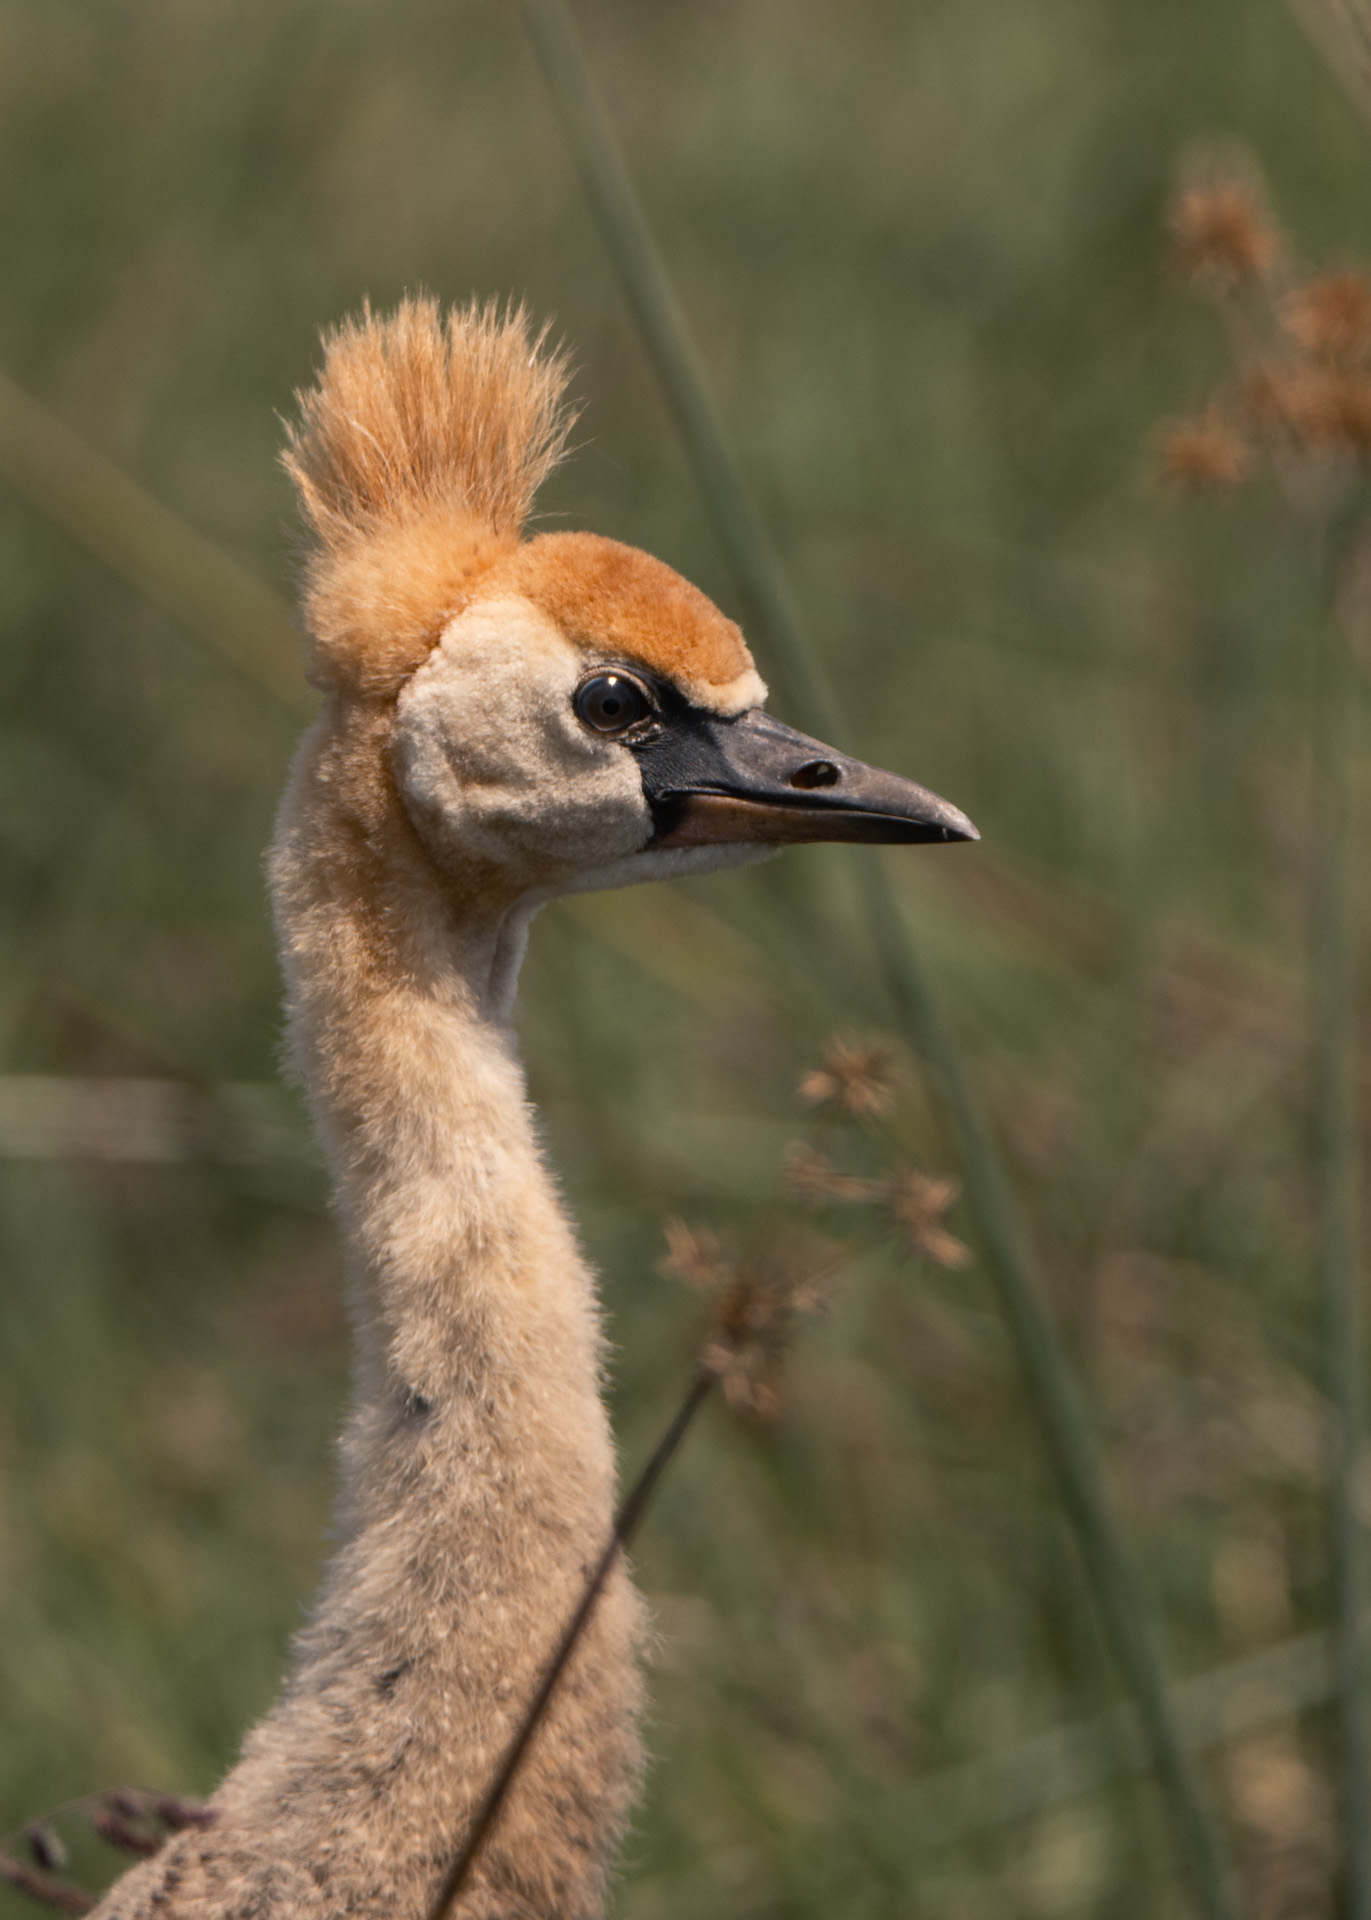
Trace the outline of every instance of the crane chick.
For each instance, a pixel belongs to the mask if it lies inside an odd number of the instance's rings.
[[[355,1354],[353,1401],[343,1436],[339,1542],[276,1702],[213,1797],[214,1826],[186,1832],[118,1882],[96,1910],[99,1920],[324,1920],[362,1914],[422,1920],[611,1524],[616,1470],[601,1392],[602,1344],[595,1288],[541,1151],[509,1022],[531,916],[555,896],[732,866],[802,840],[928,841],[976,837],[964,815],[911,782],[864,766],[774,721],[742,634],[700,591],[649,555],[585,532],[522,536],[535,491],[564,449],[566,368],[517,314],[410,299],[388,318],[365,312],[333,333],[284,455],[313,537],[302,599],[321,711],[301,747],[279,818],[270,867],[293,1053],[329,1163],[346,1247]],[[594,1920],[639,1776],[641,1605],[622,1571],[607,1593],[460,1904],[473,1920]]]

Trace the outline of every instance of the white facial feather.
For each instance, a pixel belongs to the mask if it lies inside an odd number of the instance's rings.
[[[622,860],[645,846],[653,827],[634,758],[619,741],[592,733],[573,713],[572,698],[587,661],[530,601],[514,597],[479,601],[452,621],[430,659],[412,678],[399,698],[394,767],[412,817],[439,865],[456,872],[473,857],[501,868],[519,890],[570,882],[584,869]]]

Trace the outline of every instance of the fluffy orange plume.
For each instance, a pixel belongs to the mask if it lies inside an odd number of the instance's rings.
[[[532,337],[526,311],[473,302],[442,317],[436,298],[407,297],[392,316],[376,317],[368,306],[325,336],[325,362],[314,387],[298,396],[300,423],[289,430],[284,463],[295,482],[305,514],[319,539],[330,548],[395,521],[413,518],[434,507],[458,508],[482,528],[501,537],[519,535],[537,490],[561,456],[572,418],[564,399],[567,377],[565,356],[546,344],[546,329]]]
[[[574,415],[565,400],[567,361],[542,332],[533,335],[525,310],[473,302],[442,316],[434,297],[408,297],[391,316],[375,316],[368,306],[325,337],[325,360],[314,387],[298,395],[299,423],[289,429],[283,459],[317,543],[307,564],[302,604],[314,645],[311,677],[316,683],[366,697],[390,696],[426,657],[448,619],[464,604],[478,580],[516,545],[540,484],[560,459]]]

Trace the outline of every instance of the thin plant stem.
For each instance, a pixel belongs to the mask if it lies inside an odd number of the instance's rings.
[[[429,1913],[429,1920],[444,1920],[467,1885],[536,1732],[548,1710],[558,1684],[581,1639],[615,1564],[632,1540],[665,1470],[718,1377],[710,1367],[700,1366],[678,1410],[622,1504],[609,1539],[591,1575],[588,1584],[482,1802],[473,1819],[462,1846]]]
[[[1152,1762],[1165,1793],[1178,1846],[1200,1909],[1210,1920],[1231,1920],[1235,1912],[1218,1836],[1179,1732],[1138,1584],[1107,1501],[1099,1457],[1063,1347],[1043,1307],[1003,1167],[918,958],[884,866],[869,853],[859,859],[860,887],[873,939],[900,1022],[938,1086],[957,1139],[967,1198],[1004,1309],[1111,1645],[1136,1703]],[[801,726],[843,747],[847,730],[801,626],[770,536],[742,486],[702,372],[701,362],[616,141],[566,0],[520,0],[530,36],[624,293],[674,413],[722,543],[734,566],[745,601]]]
[[[1343,626],[1331,605],[1320,624],[1314,655],[1312,714],[1313,829],[1311,849],[1310,950],[1313,1154],[1317,1215],[1316,1264],[1324,1318],[1325,1372],[1330,1418],[1329,1545],[1333,1609],[1331,1650],[1341,1766],[1339,1786],[1344,1869],[1343,1910],[1347,1920],[1371,1920],[1371,1731],[1366,1688],[1365,1635],[1366,1594],[1365,1547],[1357,1503],[1357,1473],[1363,1433],[1363,1334],[1360,1296],[1359,1139],[1355,1077],[1357,1033],[1352,791],[1358,711],[1357,671]],[[1333,533],[1324,541],[1331,600],[1336,601],[1343,543]]]
[[[951,1120],[960,1150],[965,1190],[1036,1407],[1056,1476],[1116,1659],[1132,1693],[1150,1760],[1166,1793],[1177,1841],[1201,1909],[1214,1920],[1234,1912],[1219,1844],[1189,1758],[1134,1573],[1108,1503],[1099,1456],[1063,1346],[1045,1310],[1005,1173],[938,1005],[931,993],[883,872],[872,855],[859,862],[867,911],[901,1023],[924,1060]]]

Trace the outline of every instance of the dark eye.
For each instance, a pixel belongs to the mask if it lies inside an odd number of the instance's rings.
[[[597,732],[608,734],[622,733],[651,712],[651,704],[645,691],[639,683],[623,673],[599,673],[581,684],[574,697],[574,710],[582,721]]]

